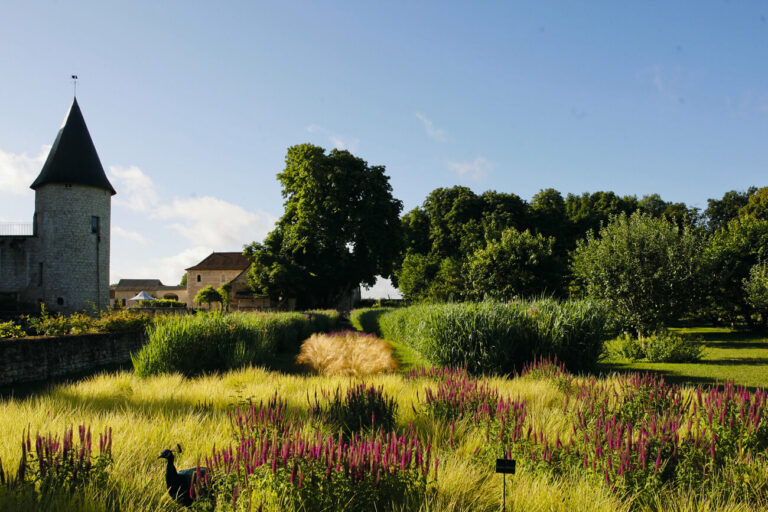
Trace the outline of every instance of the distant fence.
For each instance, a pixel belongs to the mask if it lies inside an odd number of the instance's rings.
[[[0,223],[0,236],[32,236],[34,233],[33,223]]]

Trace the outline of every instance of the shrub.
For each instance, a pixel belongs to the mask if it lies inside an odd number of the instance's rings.
[[[320,374],[327,375],[345,375],[358,376],[379,373],[397,369],[397,364],[393,357],[390,344],[371,334],[363,334],[352,331],[346,331],[328,334],[314,334],[302,344],[300,353],[297,358],[297,363],[301,364]]]
[[[743,280],[743,288],[746,295],[746,302],[759,314],[764,325],[768,327],[768,264],[762,262],[751,267],[749,274],[749,278]]]
[[[146,313],[133,309],[125,309],[123,310],[113,310],[102,314],[98,321],[98,327],[101,332],[121,332],[147,329],[152,321],[152,317]]]
[[[471,373],[511,373],[538,355],[557,356],[570,370],[592,367],[601,353],[607,315],[604,308],[598,303],[589,300],[560,302],[550,299],[522,301],[507,304],[496,302],[420,305],[388,311],[378,317],[377,328],[385,338],[406,344],[417,350],[433,364],[452,367],[465,367]]]
[[[640,340],[644,350],[646,359],[651,362],[662,362],[673,363],[694,362],[698,361],[702,358],[703,350],[698,343],[683,338],[677,335],[672,334],[667,331],[662,331],[653,335]]]
[[[263,364],[271,360],[276,353],[296,350],[301,342],[319,328],[325,322],[313,322],[310,316],[300,313],[238,313],[206,312],[191,316],[156,316],[148,329],[148,341],[138,354],[132,356],[135,372],[141,377],[163,373],[180,372],[187,376],[257,364]]]
[[[24,337],[26,334],[23,329],[12,321],[8,321],[6,322],[0,322],[0,339],[7,338],[17,338]]]
[[[150,300],[142,300],[138,301],[138,306],[142,307],[163,308],[185,308],[186,304],[180,301],[171,299],[154,299]]]
[[[308,310],[303,313],[308,316],[314,327],[315,332],[330,332],[338,327],[341,317],[339,311],[332,309],[318,309],[316,310]]]
[[[341,389],[337,387],[326,408],[316,403],[316,410],[340,429],[349,434],[372,428],[390,431],[394,428],[397,405],[396,401],[385,394],[382,387],[377,388],[361,383],[346,390],[346,394],[342,395]]]
[[[635,338],[626,333],[606,344],[606,351],[611,357],[633,361],[644,359],[650,362],[678,363],[699,361],[703,355],[703,348],[697,343],[663,330],[650,336]]]

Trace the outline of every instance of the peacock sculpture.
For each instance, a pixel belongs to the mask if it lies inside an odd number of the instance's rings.
[[[177,503],[189,507],[195,500],[197,496],[194,490],[193,490],[198,479],[204,479],[207,471],[206,467],[198,467],[190,468],[179,471],[178,472],[174,464],[174,455],[173,451],[165,448],[158,458],[167,460],[165,479],[169,494]],[[177,452],[181,454],[182,450],[180,444],[177,444]]]

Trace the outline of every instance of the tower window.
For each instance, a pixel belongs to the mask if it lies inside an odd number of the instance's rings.
[[[57,304],[60,306],[64,305],[64,299],[62,297],[58,297],[57,300]]]
[[[201,282],[201,275],[199,274],[197,274],[197,282]]]
[[[97,216],[92,216],[91,219],[91,232],[97,234],[99,233],[99,217]]]

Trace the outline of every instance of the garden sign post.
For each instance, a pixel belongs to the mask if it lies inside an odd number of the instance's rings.
[[[515,472],[516,463],[515,459],[509,459],[501,458],[496,460],[496,473],[503,473],[503,510],[506,511],[506,474],[514,474]]]

